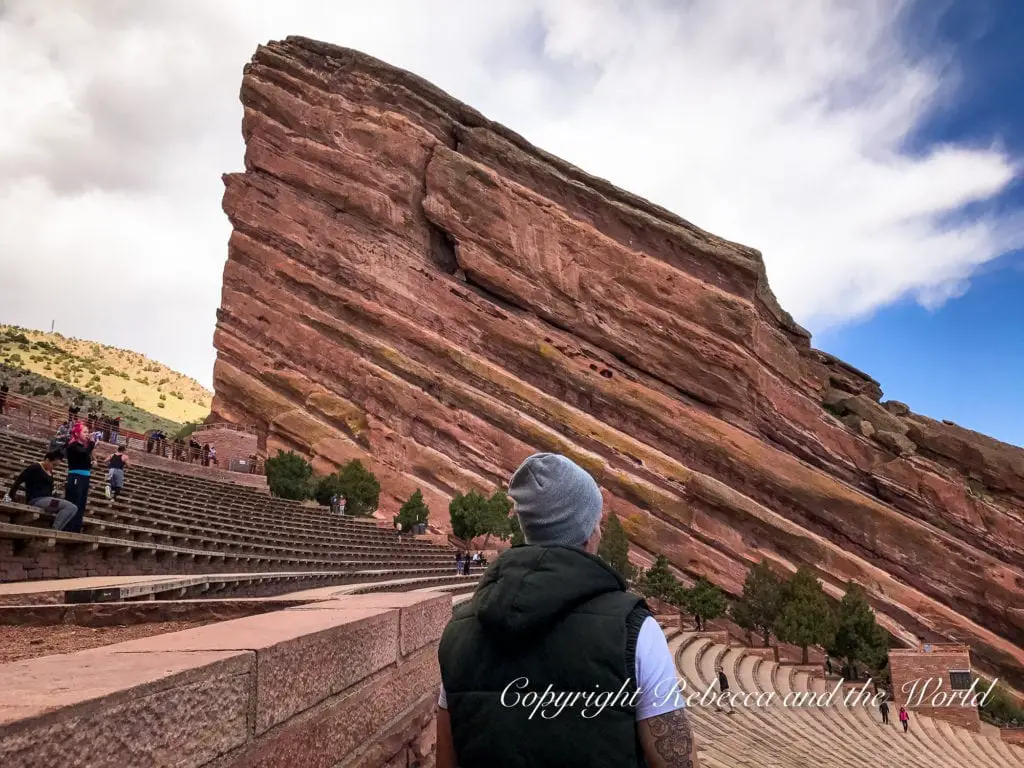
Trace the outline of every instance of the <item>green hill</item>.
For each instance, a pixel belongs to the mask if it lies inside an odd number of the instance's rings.
[[[122,424],[128,429],[139,431],[160,428],[174,434],[182,423],[201,421],[209,414],[212,394],[196,381],[138,353],[88,341],[12,326],[0,324],[0,380],[6,381],[12,393],[35,396],[62,408],[73,402],[83,403],[83,410],[101,411],[109,415],[122,417]]]

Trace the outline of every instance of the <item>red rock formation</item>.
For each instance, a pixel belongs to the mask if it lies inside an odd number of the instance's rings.
[[[387,511],[419,486],[431,507],[434,525],[447,525],[447,500],[458,489],[499,487],[523,457],[538,449],[566,452],[594,473],[637,548],[665,553],[681,569],[738,590],[748,563],[766,556],[788,569],[809,562],[835,595],[849,578],[864,583],[894,634],[970,642],[983,665],[1024,683],[1024,450],[911,413],[902,403],[880,403],[881,388],[865,374],[810,346],[810,337],[775,303],[759,252],[722,239],[539,150],[421,79],[355,52],[295,37],[259,48],[242,79],[246,173],[225,176],[224,208],[233,224],[216,335],[214,418],[263,426],[269,449],[295,448],[324,469],[357,456],[373,467],[388,494]]]

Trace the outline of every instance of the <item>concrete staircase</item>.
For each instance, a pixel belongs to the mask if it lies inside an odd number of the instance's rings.
[[[1024,750],[994,738],[911,712],[910,732],[904,734],[893,709],[889,725],[883,725],[877,709],[845,705],[842,690],[823,706],[783,706],[785,696],[829,693],[840,683],[839,678],[830,679],[763,658],[746,648],[729,644],[707,633],[676,632],[669,643],[686,692],[717,690],[716,665],[721,664],[729,679],[731,691],[749,693],[750,706],[737,705],[733,714],[696,704],[690,711],[697,737],[701,765],[705,768],[814,768],[829,766],[848,768],[877,768],[884,765],[905,768],[1024,768]],[[771,704],[763,695],[758,707],[757,694],[775,693]]]
[[[0,503],[0,604],[38,600],[40,594],[53,594],[44,601],[106,601],[219,596],[265,596],[330,585],[377,584],[405,590],[433,587],[456,593],[473,587],[479,575],[459,576],[454,571],[453,550],[380,528],[371,521],[329,515],[327,510],[276,498],[247,486],[179,474],[141,466],[129,466],[125,491],[115,502],[104,497],[105,470],[95,469],[82,533],[53,531],[50,513],[18,503]],[[40,459],[46,447],[44,441],[0,431],[0,486],[5,492],[18,472],[27,464]],[[18,597],[3,587],[14,582],[40,582],[34,596],[21,590]],[[56,581],[93,579],[88,588],[71,585],[62,590]],[[59,466],[55,472],[56,493],[62,496],[65,470]],[[124,582],[128,576],[165,578]],[[99,577],[109,577],[111,583],[95,582]]]

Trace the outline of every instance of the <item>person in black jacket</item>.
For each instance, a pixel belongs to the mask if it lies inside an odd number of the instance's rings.
[[[111,498],[116,500],[124,485],[125,479],[125,473],[128,463],[125,446],[119,446],[116,452],[108,459],[108,470],[106,492],[106,498]]]
[[[717,678],[720,692],[720,696],[716,707],[717,711],[723,711],[721,707],[721,703],[727,703],[729,708],[729,713],[733,714],[734,711],[731,697],[729,695],[729,684],[727,676],[720,665],[717,670]]]
[[[92,466],[92,455],[95,444],[91,437],[86,434],[85,425],[77,421],[71,431],[69,440],[65,453],[68,468],[65,492],[65,499],[76,506],[77,511],[65,530],[76,532],[81,532],[87,502]]]
[[[23,485],[28,504],[54,513],[53,528],[59,530],[66,530],[79,511],[73,502],[53,497],[53,466],[64,457],[61,450],[49,450],[41,462],[31,464],[22,471],[15,480],[9,492],[5,495],[4,500],[9,501],[16,497],[19,488]]]

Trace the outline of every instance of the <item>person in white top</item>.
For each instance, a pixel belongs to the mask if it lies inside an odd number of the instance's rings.
[[[526,544],[504,551],[484,574],[471,600],[457,606],[437,648],[442,677],[437,720],[437,768],[508,768],[526,765],[557,765],[564,768],[616,765],[688,768],[696,764],[692,729],[665,635],[642,600],[628,591],[622,578],[596,555],[601,538],[602,494],[593,477],[565,456],[547,453],[530,456],[511,477],[509,490]]]

